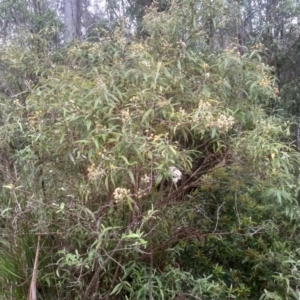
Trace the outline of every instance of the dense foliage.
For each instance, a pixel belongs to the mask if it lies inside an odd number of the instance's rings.
[[[274,70],[266,61],[268,50],[260,41],[242,48],[233,37],[225,47],[216,46],[209,31],[220,32],[234,23],[231,7],[222,1],[185,0],[162,7],[162,3],[146,6],[139,12],[137,33],[133,33],[127,19],[118,19],[111,28],[98,26],[86,41],[74,41],[63,47],[58,47],[56,40],[60,33],[60,22],[52,15],[43,25],[43,30],[33,33],[25,30],[0,48],[1,107],[0,224],[0,299],[25,299],[35,276],[38,299],[299,299],[299,225],[300,212],[298,204],[299,156],[293,141],[295,128],[293,118],[285,119],[289,109],[279,115],[280,96]],[[37,258],[39,262],[36,269],[34,263]]]

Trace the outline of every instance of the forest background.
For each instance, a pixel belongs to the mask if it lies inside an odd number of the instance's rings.
[[[299,207],[300,91],[300,2],[293,0],[156,0],[98,1],[78,0],[0,0],[0,7],[0,182],[0,299],[95,299],[300,299],[300,211]]]

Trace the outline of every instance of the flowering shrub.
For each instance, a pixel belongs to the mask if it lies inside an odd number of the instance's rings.
[[[32,228],[46,237],[51,260],[44,268],[55,265],[55,274],[50,283],[59,281],[58,298],[87,299],[127,299],[173,299],[180,294],[206,299],[255,299],[266,297],[275,284],[265,279],[264,271],[272,279],[272,262],[267,253],[272,248],[276,253],[281,246],[272,241],[272,235],[279,239],[279,225],[299,218],[296,195],[298,155],[285,141],[290,127],[280,119],[266,114],[264,109],[270,98],[276,96],[276,84],[270,68],[261,61],[258,51],[241,55],[237,47],[211,52],[206,43],[207,34],[199,24],[205,22],[200,10],[207,9],[218,17],[220,27],[227,23],[227,8],[222,1],[218,1],[220,12],[216,11],[204,0],[198,8],[192,1],[187,0],[173,4],[168,12],[160,13],[152,6],[144,19],[144,26],[150,37],[144,40],[132,37],[129,43],[127,27],[117,26],[112,34],[103,31],[98,42],[75,42],[65,50],[65,57],[60,61],[53,61],[40,76],[38,84],[31,86],[24,104],[17,101],[12,108],[13,116],[7,115],[4,121],[7,130],[1,133],[4,140],[17,134],[24,142],[12,155],[14,166],[8,165],[3,174],[8,174],[3,197],[16,206],[12,209],[2,208],[2,214],[16,227]],[[289,263],[277,262],[278,268],[288,274]],[[297,280],[290,278],[289,292],[295,290]],[[6,52],[6,57],[13,66],[16,59]],[[281,282],[280,293],[284,294],[286,283]],[[266,256],[270,264],[261,266]],[[25,274],[18,286],[28,279]],[[43,286],[49,284],[47,275]]]

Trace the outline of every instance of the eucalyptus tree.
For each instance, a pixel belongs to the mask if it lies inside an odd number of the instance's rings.
[[[81,32],[81,25],[82,19],[81,21],[82,11],[82,0],[64,0],[64,13],[65,35],[65,41],[68,42],[76,38],[81,38],[82,33]]]
[[[2,29],[0,35],[3,43],[7,39],[11,40],[12,38],[16,38],[17,35],[23,34],[27,32],[34,34],[45,34],[46,29],[50,26],[60,27],[56,20],[57,16],[56,12],[58,7],[58,3],[53,1],[43,0],[40,1],[36,0],[31,1],[23,0],[12,1],[8,0],[9,1],[2,1],[0,4],[1,26]]]
[[[214,39],[221,48],[223,44],[218,41],[225,37],[238,45],[241,53],[252,51],[253,47],[259,43],[264,46],[265,50],[261,57],[269,66],[273,67],[273,72],[277,76],[280,95],[270,101],[270,110],[274,113],[278,113],[292,120],[299,115],[299,71],[297,67],[299,63],[299,18],[300,6],[299,1],[289,0],[278,0],[274,1],[266,0],[260,0],[256,1],[248,0],[243,1],[227,1],[227,5],[230,11],[231,18],[229,23],[217,32]],[[294,127],[294,133],[293,138],[296,139],[296,131]]]

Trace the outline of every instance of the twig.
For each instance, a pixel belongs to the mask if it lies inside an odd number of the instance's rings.
[[[217,211],[217,219],[215,227],[213,233],[214,234],[217,228],[219,219],[219,214],[220,210],[225,203],[224,201],[218,208]]]
[[[41,237],[39,234],[38,239],[38,240],[35,257],[33,270],[32,277],[29,290],[28,297],[27,299],[30,300],[37,300],[36,289],[37,276],[38,268],[38,261],[40,249],[40,241]]]
[[[101,270],[102,270],[112,257],[119,249],[119,247],[122,242],[122,240],[120,240],[114,249],[111,254],[111,256],[107,257],[105,261],[104,261],[102,266],[100,263],[90,282],[84,294],[82,299],[87,300],[91,299],[90,298],[90,295],[98,281]],[[107,296],[109,296],[108,294]]]
[[[241,224],[240,217],[238,210],[237,201],[237,193],[236,191],[234,196],[235,200],[235,211],[238,219],[239,225],[239,230],[241,228]]]

